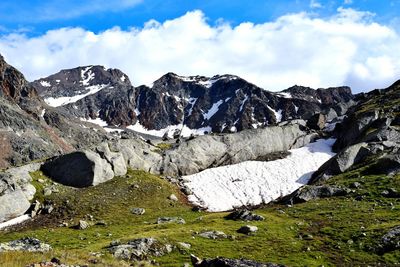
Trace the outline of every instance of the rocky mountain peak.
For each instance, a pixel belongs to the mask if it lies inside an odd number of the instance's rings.
[[[118,69],[107,69],[102,66],[97,65],[93,66],[87,66],[70,69],[66,69],[48,77],[37,80],[32,83],[34,87],[38,90],[39,94],[45,99],[46,103],[52,106],[60,106],[75,102],[89,95],[96,93],[105,88],[131,87],[131,83],[128,76]]]
[[[0,54],[0,96],[6,98],[6,99],[18,104],[30,98],[33,99],[37,98],[37,93],[35,89],[27,83],[23,74],[13,67],[6,63],[6,62]]]

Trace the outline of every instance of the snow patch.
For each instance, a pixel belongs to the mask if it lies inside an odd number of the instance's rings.
[[[249,98],[247,94],[243,100],[242,99],[241,105],[239,109],[239,111],[240,113],[243,109],[245,103],[248,99]]]
[[[279,96],[285,98],[293,98],[291,94],[286,92],[281,92],[276,94]]]
[[[108,86],[108,85],[103,84],[101,85],[95,85],[86,87],[87,90],[89,90],[87,93],[73,96],[71,97],[62,97],[56,98],[50,97],[43,100],[49,105],[53,107],[63,106],[64,105],[68,104],[73,103],[85,97],[96,93]]]
[[[30,219],[31,217],[29,215],[25,214],[25,215],[20,216],[11,220],[1,223],[0,224],[0,229],[3,229],[7,227],[22,223],[23,222]]]
[[[50,82],[43,80],[39,82],[41,83],[40,84],[44,87],[51,87],[51,86]]]
[[[191,115],[193,111],[194,106],[198,99],[199,98],[194,98],[190,97],[188,101],[188,104],[192,105],[191,106],[188,111],[188,115],[186,116],[191,116]]]
[[[296,115],[298,113],[299,107],[294,104],[293,104],[295,109]]]
[[[140,133],[154,136],[159,137],[164,137],[166,134],[169,138],[173,138],[174,134],[178,131],[182,137],[189,137],[192,135],[203,135],[207,133],[210,133],[212,129],[208,126],[197,129],[192,129],[182,124],[175,125],[171,125],[165,128],[158,130],[151,130],[147,129],[137,121],[135,125],[128,126],[127,129],[129,129]]]
[[[281,109],[277,111],[273,109],[269,106],[267,104],[268,109],[269,109],[274,113],[277,123],[281,122],[282,118],[282,111]]]
[[[125,74],[124,76],[123,74],[120,78],[121,81],[124,82],[125,82],[126,78]]]
[[[248,161],[232,165],[208,169],[196,174],[183,177],[186,181],[185,186],[191,190],[194,194],[188,196],[189,201],[212,212],[225,211],[244,206],[252,206],[270,202],[280,197],[288,195],[307,183],[310,179],[312,174],[325,162],[335,155],[331,149],[335,139],[329,139],[327,140],[319,140],[304,147],[296,149],[290,150],[290,155],[285,158],[267,162]]]
[[[92,66],[90,66],[82,70],[81,71],[81,79],[83,79],[79,82],[84,86],[89,86],[89,82],[95,78],[95,74],[91,71]]]
[[[83,121],[99,125],[99,126],[104,127],[108,126],[108,123],[100,118],[92,119],[90,119],[80,118],[81,121]]]
[[[196,76],[187,76],[189,77],[181,76],[176,76],[180,79],[185,82],[194,82],[198,84],[207,88],[211,88],[217,81],[222,80],[233,80],[238,79],[238,77],[229,75],[219,76],[218,75],[211,78],[208,78]]]
[[[217,101],[219,102],[214,103],[212,107],[209,109],[207,113],[203,113],[203,115],[204,119],[208,120],[216,114],[219,110],[219,106],[225,102],[222,100]]]
[[[40,115],[40,117],[44,118],[44,117],[46,110],[47,109],[43,109]]]

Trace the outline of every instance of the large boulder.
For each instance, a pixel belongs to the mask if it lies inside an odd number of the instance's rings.
[[[379,119],[379,112],[376,110],[371,110],[373,111],[366,112],[360,115],[353,113],[346,117],[343,122],[337,125],[335,130],[337,135],[337,140],[333,147],[333,151],[337,152],[351,145],[361,142],[361,137],[365,136],[365,132],[369,129],[371,125]]]
[[[97,152],[103,158],[107,160],[107,161],[112,167],[115,176],[121,176],[126,174],[127,172],[127,168],[125,160],[121,152],[112,152],[109,147],[108,143],[103,143],[96,148]]]
[[[367,156],[371,154],[367,143],[359,143],[346,148],[333,157],[321,166],[313,175],[309,183],[314,183],[321,180],[325,180],[332,176],[342,173],[347,170],[354,165],[364,160]]]
[[[55,181],[65,185],[77,187],[84,187],[97,185],[113,178],[115,176],[111,166],[106,159],[101,158],[99,154],[87,150],[85,151],[80,151],[56,157],[44,163],[42,167],[43,172]]]
[[[127,166],[132,169],[138,169],[146,171],[157,174],[161,173],[157,167],[158,163],[162,160],[162,154],[158,153],[156,147],[155,147],[137,138],[134,139],[119,139],[109,143],[109,147],[111,151],[116,151],[122,154],[122,158],[123,157]]]
[[[35,187],[28,183],[16,180],[11,174],[7,173],[0,173],[0,223],[17,217],[25,213],[29,209],[31,204],[30,202],[33,198],[36,191]]]

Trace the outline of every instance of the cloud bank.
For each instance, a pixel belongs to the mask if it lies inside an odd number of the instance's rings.
[[[227,23],[221,22],[212,26],[201,11],[189,12],[181,17],[161,23],[153,20],[146,23],[144,27],[125,30],[116,27],[100,33],[95,33],[79,28],[64,28],[50,31],[41,36],[29,38],[22,34],[12,34],[0,37],[0,51],[10,63],[19,68],[31,80],[46,76],[65,68],[70,68],[82,65],[98,64],[120,69],[129,75],[134,85],[149,84],[167,72],[174,72],[181,75],[204,75],[209,76],[228,73],[238,75],[268,90],[276,91],[284,89],[295,84],[309,86],[314,88],[344,85],[349,85],[357,92],[388,86],[400,77],[400,35],[388,26],[375,23],[371,13],[339,8],[337,14],[328,18],[319,18],[307,13],[289,14],[263,24],[243,23],[234,27]]]

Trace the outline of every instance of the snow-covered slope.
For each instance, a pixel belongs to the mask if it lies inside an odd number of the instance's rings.
[[[290,150],[290,155],[283,159],[267,162],[251,161],[243,162],[238,164],[208,169],[196,174],[183,177],[187,181],[184,185],[193,192],[189,197],[189,201],[212,212],[231,210],[236,207],[255,205],[266,203],[291,193],[308,182],[313,172],[334,155],[331,149],[335,139],[321,140],[303,147],[296,149]]]

